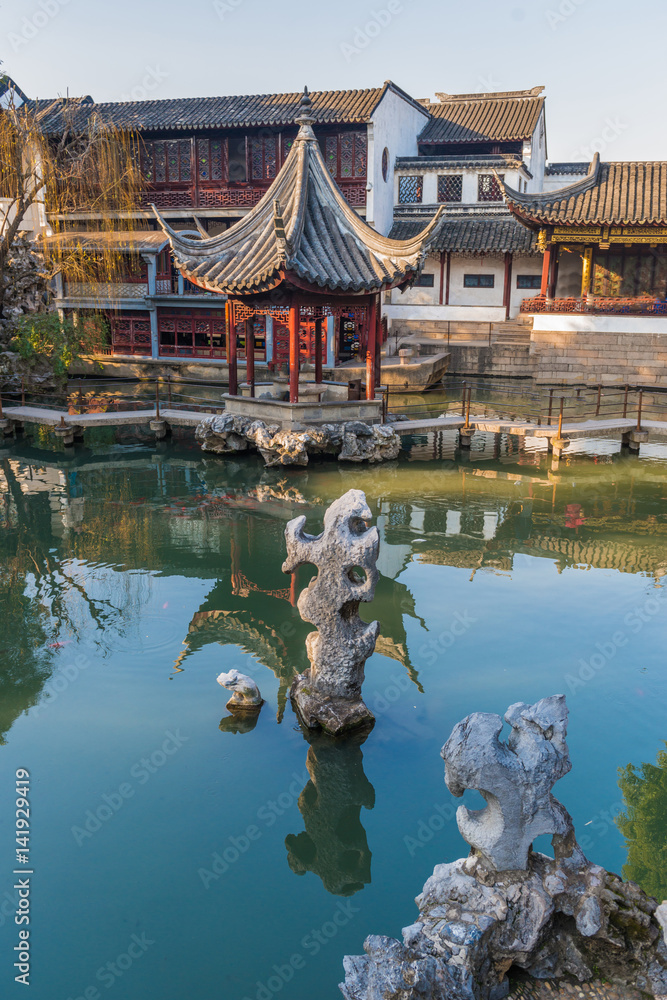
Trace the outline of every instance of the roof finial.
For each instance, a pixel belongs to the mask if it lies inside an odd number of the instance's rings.
[[[314,124],[315,118],[312,112],[312,103],[307,86],[306,86],[300,102],[300,106],[299,113],[295,119],[295,122],[301,126],[310,125]]]

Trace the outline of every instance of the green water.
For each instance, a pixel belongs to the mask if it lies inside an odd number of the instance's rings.
[[[518,440],[478,438],[467,464],[455,460],[454,437],[419,438],[399,464],[377,468],[314,464],[307,470],[266,470],[256,458],[208,459],[184,440],[156,451],[128,432],[120,443],[100,434],[72,456],[48,448],[44,437],[10,446],[0,454],[1,569],[0,776],[0,996],[23,996],[24,987],[14,983],[14,784],[18,767],[30,772],[31,997],[36,1000],[113,996],[127,1000],[335,999],[345,953],[358,954],[368,933],[399,934],[417,915],[413,900],[436,863],[455,859],[467,851],[457,830],[439,751],[455,724],[471,711],[503,712],[510,704],[561,692],[568,694],[573,771],[557,786],[589,857],[667,897],[667,677],[665,663],[667,450],[655,444],[639,460],[615,456],[612,442],[593,458],[581,443],[555,473],[544,451],[520,448]],[[304,740],[286,696],[293,671],[305,669],[305,626],[290,601],[289,580],[281,572],[285,523],[303,512],[316,532],[326,505],[352,486],[365,490],[381,532],[381,575],[375,602],[363,615],[379,619],[383,636],[367,665],[364,695],[378,722],[364,744]],[[256,727],[234,732],[216,676],[234,666],[256,679],[266,701]]]

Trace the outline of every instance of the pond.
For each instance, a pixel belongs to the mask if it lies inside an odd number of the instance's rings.
[[[16,943],[15,772],[24,768],[30,775],[30,979],[32,1000],[59,1000],[114,995],[125,1000],[265,1000],[280,995],[295,1000],[337,998],[344,954],[359,954],[368,933],[396,935],[416,917],[414,898],[437,863],[457,859],[467,850],[456,828],[455,801],[444,786],[440,749],[457,722],[473,711],[503,713],[510,704],[562,692],[569,697],[572,772],[556,786],[590,859],[639,881],[650,893],[667,896],[667,674],[665,667],[667,544],[667,452],[656,445],[639,460],[578,450],[554,473],[546,453],[520,448],[517,439],[478,440],[467,463],[456,462],[452,439],[419,439],[400,462],[377,468],[314,464],[306,470],[266,470],[254,456],[206,457],[184,440],[155,449],[136,439],[114,444],[101,435],[73,454],[59,453],[41,438],[8,446],[0,456],[2,666],[0,672],[2,859],[0,898],[2,996],[23,996],[9,957]],[[303,642],[309,630],[292,602],[310,574],[302,569],[294,589],[282,571],[285,523],[300,513],[317,532],[326,506],[349,488],[364,489],[380,531],[380,584],[363,616],[382,625],[377,651],[367,663],[364,698],[378,720],[366,741],[305,740],[288,702],[291,677],[308,666]],[[255,727],[234,725],[215,677],[233,666],[255,678],[266,702]]]

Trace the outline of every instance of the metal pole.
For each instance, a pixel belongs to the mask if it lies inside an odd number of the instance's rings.
[[[170,409],[172,405],[172,392],[171,375],[169,372],[168,379],[168,405]]]
[[[22,377],[21,380],[21,405],[25,407],[25,386],[24,377]]]
[[[156,380],[156,387],[155,385],[156,393],[156,419],[160,420],[159,399],[159,380]]]
[[[467,428],[470,426],[469,421],[471,401],[471,388],[468,388],[467,404],[465,416],[465,427]]]
[[[599,384],[598,389],[596,411],[595,415],[598,416],[600,411],[602,391],[602,386],[603,385]]]
[[[551,424],[553,399],[554,389],[550,389],[549,399],[548,418],[548,422],[549,427]]]
[[[639,432],[641,429],[642,407],[643,403],[643,390],[640,390],[639,394],[638,409],[637,424],[636,428]]]
[[[623,418],[625,419],[627,418],[628,398],[629,389],[629,385],[626,384],[625,389],[624,401]]]
[[[3,409],[2,402],[2,398],[0,394],[0,419],[4,419]]]
[[[564,399],[562,396],[560,399],[560,411],[559,416],[558,435],[559,440],[562,436],[563,413],[564,405]]]
[[[461,415],[465,417],[465,411],[467,391],[467,383],[464,381],[463,386],[462,406]]]

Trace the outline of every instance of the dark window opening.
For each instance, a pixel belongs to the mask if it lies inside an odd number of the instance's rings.
[[[493,288],[495,284],[495,275],[491,274],[464,274],[464,287],[469,288]]]
[[[228,170],[230,183],[239,183],[247,182],[248,178],[247,171],[247,162],[246,137],[235,137],[229,139]]]
[[[534,275],[517,275],[517,289],[541,289],[541,276],[538,274]]]
[[[424,273],[418,276],[414,283],[414,287],[434,287],[434,274]]]

